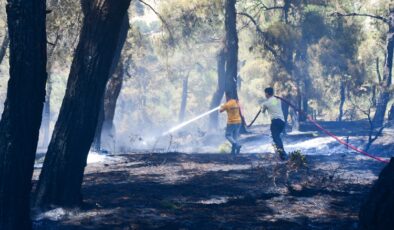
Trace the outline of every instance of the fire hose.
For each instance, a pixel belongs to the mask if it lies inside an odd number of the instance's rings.
[[[360,149],[346,142],[340,138],[324,128],[316,121],[310,116],[287,100],[283,98],[276,96],[274,96],[291,107],[297,112],[301,114],[306,116],[308,121],[310,122],[320,130],[326,134],[334,139],[341,144],[361,154],[368,157],[380,162],[385,163],[389,163],[389,161],[385,159],[378,157],[372,155],[363,150]],[[252,126],[255,122],[261,113],[261,109],[259,111],[251,123],[247,126],[248,128]]]

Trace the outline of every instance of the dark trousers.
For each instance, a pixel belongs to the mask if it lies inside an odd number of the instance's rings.
[[[282,140],[280,135],[284,130],[285,126],[285,122],[280,119],[273,119],[270,127],[273,140],[276,147],[278,151],[284,151],[284,148]]]

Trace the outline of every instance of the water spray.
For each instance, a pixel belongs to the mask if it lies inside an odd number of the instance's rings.
[[[219,107],[213,109],[198,116],[190,120],[176,126],[172,128],[166,132],[162,134],[162,136],[166,136],[177,131],[190,124],[204,117],[209,115],[210,114],[219,110],[220,108],[220,106],[217,106]]]

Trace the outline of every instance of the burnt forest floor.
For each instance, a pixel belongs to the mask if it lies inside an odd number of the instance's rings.
[[[274,154],[242,154],[236,158],[226,154],[201,154],[159,153],[157,154],[132,154],[107,156],[113,159],[110,163],[106,162],[89,164],[86,169],[83,187],[84,208],[72,210],[54,209],[44,213],[34,213],[34,229],[220,229],[357,229],[358,211],[384,164],[350,154],[322,155],[306,156],[306,165],[300,161],[280,162]],[[36,179],[40,169],[35,169]]]

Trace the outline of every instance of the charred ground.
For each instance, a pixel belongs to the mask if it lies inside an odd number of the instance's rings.
[[[300,167],[287,163],[281,163],[271,154],[250,154],[237,157],[232,157],[226,154],[194,154],[166,153],[164,154],[138,154],[115,156],[117,163],[110,164],[98,163],[89,165],[86,171],[83,191],[85,206],[83,210],[68,210],[56,209],[37,216],[36,229],[353,229],[357,228],[358,214],[360,208],[383,165],[366,159],[355,160],[354,155],[318,156],[307,156],[307,167]]]

